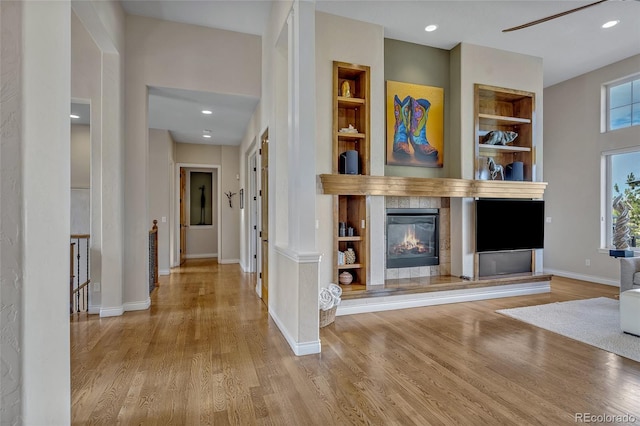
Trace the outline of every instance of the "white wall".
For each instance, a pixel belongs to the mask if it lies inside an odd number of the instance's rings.
[[[632,57],[547,88],[544,92],[545,122],[544,132],[545,148],[544,154],[545,168],[545,178],[549,184],[545,194],[547,216],[552,218],[552,222],[546,225],[544,259],[545,270],[557,274],[608,284],[619,285],[619,262],[600,249],[601,209],[601,172],[600,168],[601,152],[640,145],[640,125],[605,133],[600,132],[602,85],[617,79],[638,73],[640,69],[640,54]],[[586,267],[585,260],[589,258],[591,265]]]
[[[91,105],[91,274],[90,313],[98,313],[102,316],[119,315],[126,309],[123,303],[123,272],[124,192],[123,188],[124,174],[124,140],[123,136],[124,110],[123,99],[124,85],[123,81],[124,61],[121,55],[124,51],[124,13],[118,1],[84,1],[73,3],[72,31],[72,45],[71,92],[74,99],[88,100]]]
[[[127,16],[126,21],[127,48],[126,53],[126,113],[128,118],[125,131],[126,138],[125,161],[125,260],[125,278],[124,301],[136,304],[148,299],[146,258],[148,245],[145,236],[148,231],[148,219],[147,200],[139,195],[146,193],[148,186],[147,87],[151,86],[254,96],[258,97],[261,91],[260,70],[261,59],[260,38],[256,36],[135,16]],[[239,168],[237,156],[234,168]],[[234,257],[239,259],[239,247]],[[236,228],[234,239],[240,233]]]
[[[173,163],[174,143],[168,131],[157,129],[149,129],[149,212],[148,225],[150,229],[154,220],[158,220],[158,269],[160,275],[168,275],[170,267],[170,226],[172,191],[174,187],[174,170]],[[166,219],[163,223],[162,217]]]
[[[69,1],[53,2],[0,2],[0,84],[3,93],[0,122],[0,161],[2,176],[0,184],[0,285],[2,342],[0,349],[2,361],[0,393],[1,397],[0,424],[70,424],[70,351],[68,305],[70,210],[70,128],[69,124],[70,96],[70,26],[71,10]]]

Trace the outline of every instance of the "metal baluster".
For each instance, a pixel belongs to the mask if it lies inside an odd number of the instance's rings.
[[[89,267],[89,238],[86,238],[86,272],[86,280],[89,284],[85,287],[85,312],[88,312],[89,286],[90,286]]]
[[[76,288],[79,288],[80,284],[80,257],[81,259],[80,250],[80,238],[77,238],[78,251],[77,258],[77,279],[76,284],[77,282]],[[79,312],[80,302],[80,295],[78,290],[76,293],[76,312]]]

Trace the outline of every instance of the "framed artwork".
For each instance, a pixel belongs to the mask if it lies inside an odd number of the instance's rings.
[[[212,202],[212,172],[200,172],[190,171],[190,226],[212,225],[212,213],[213,209]]]
[[[240,189],[239,193],[240,205],[240,209],[244,209],[244,189]]]
[[[427,167],[443,167],[444,130],[444,92],[443,88],[391,81],[386,81],[386,127],[387,131],[386,148],[386,165],[392,165]]]

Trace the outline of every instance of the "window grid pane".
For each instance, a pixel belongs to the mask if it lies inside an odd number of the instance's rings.
[[[622,107],[611,109],[610,114],[610,129],[613,130],[631,126],[631,106],[627,105]]]
[[[611,169],[607,175],[610,180],[608,183],[611,193],[612,198],[608,206],[609,211],[607,213],[612,219],[612,226],[611,233],[608,237],[609,244],[613,245],[613,237],[618,213],[614,211],[612,203],[614,198],[620,194],[624,194],[630,209],[629,214],[629,223],[630,237],[634,237],[636,246],[640,246],[640,185],[636,184],[640,178],[640,150],[621,154],[610,155],[610,162],[607,162]],[[631,184],[627,183],[630,177],[633,181]],[[633,240],[629,240],[629,244],[632,245]]]
[[[632,95],[631,97],[632,82],[628,82],[620,85],[610,87],[610,108],[613,109],[622,106],[631,104]]]

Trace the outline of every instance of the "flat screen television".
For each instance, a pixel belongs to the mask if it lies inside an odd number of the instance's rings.
[[[476,208],[476,252],[483,252],[532,249],[542,249],[544,242],[544,200],[503,199],[478,199],[475,204]]]

